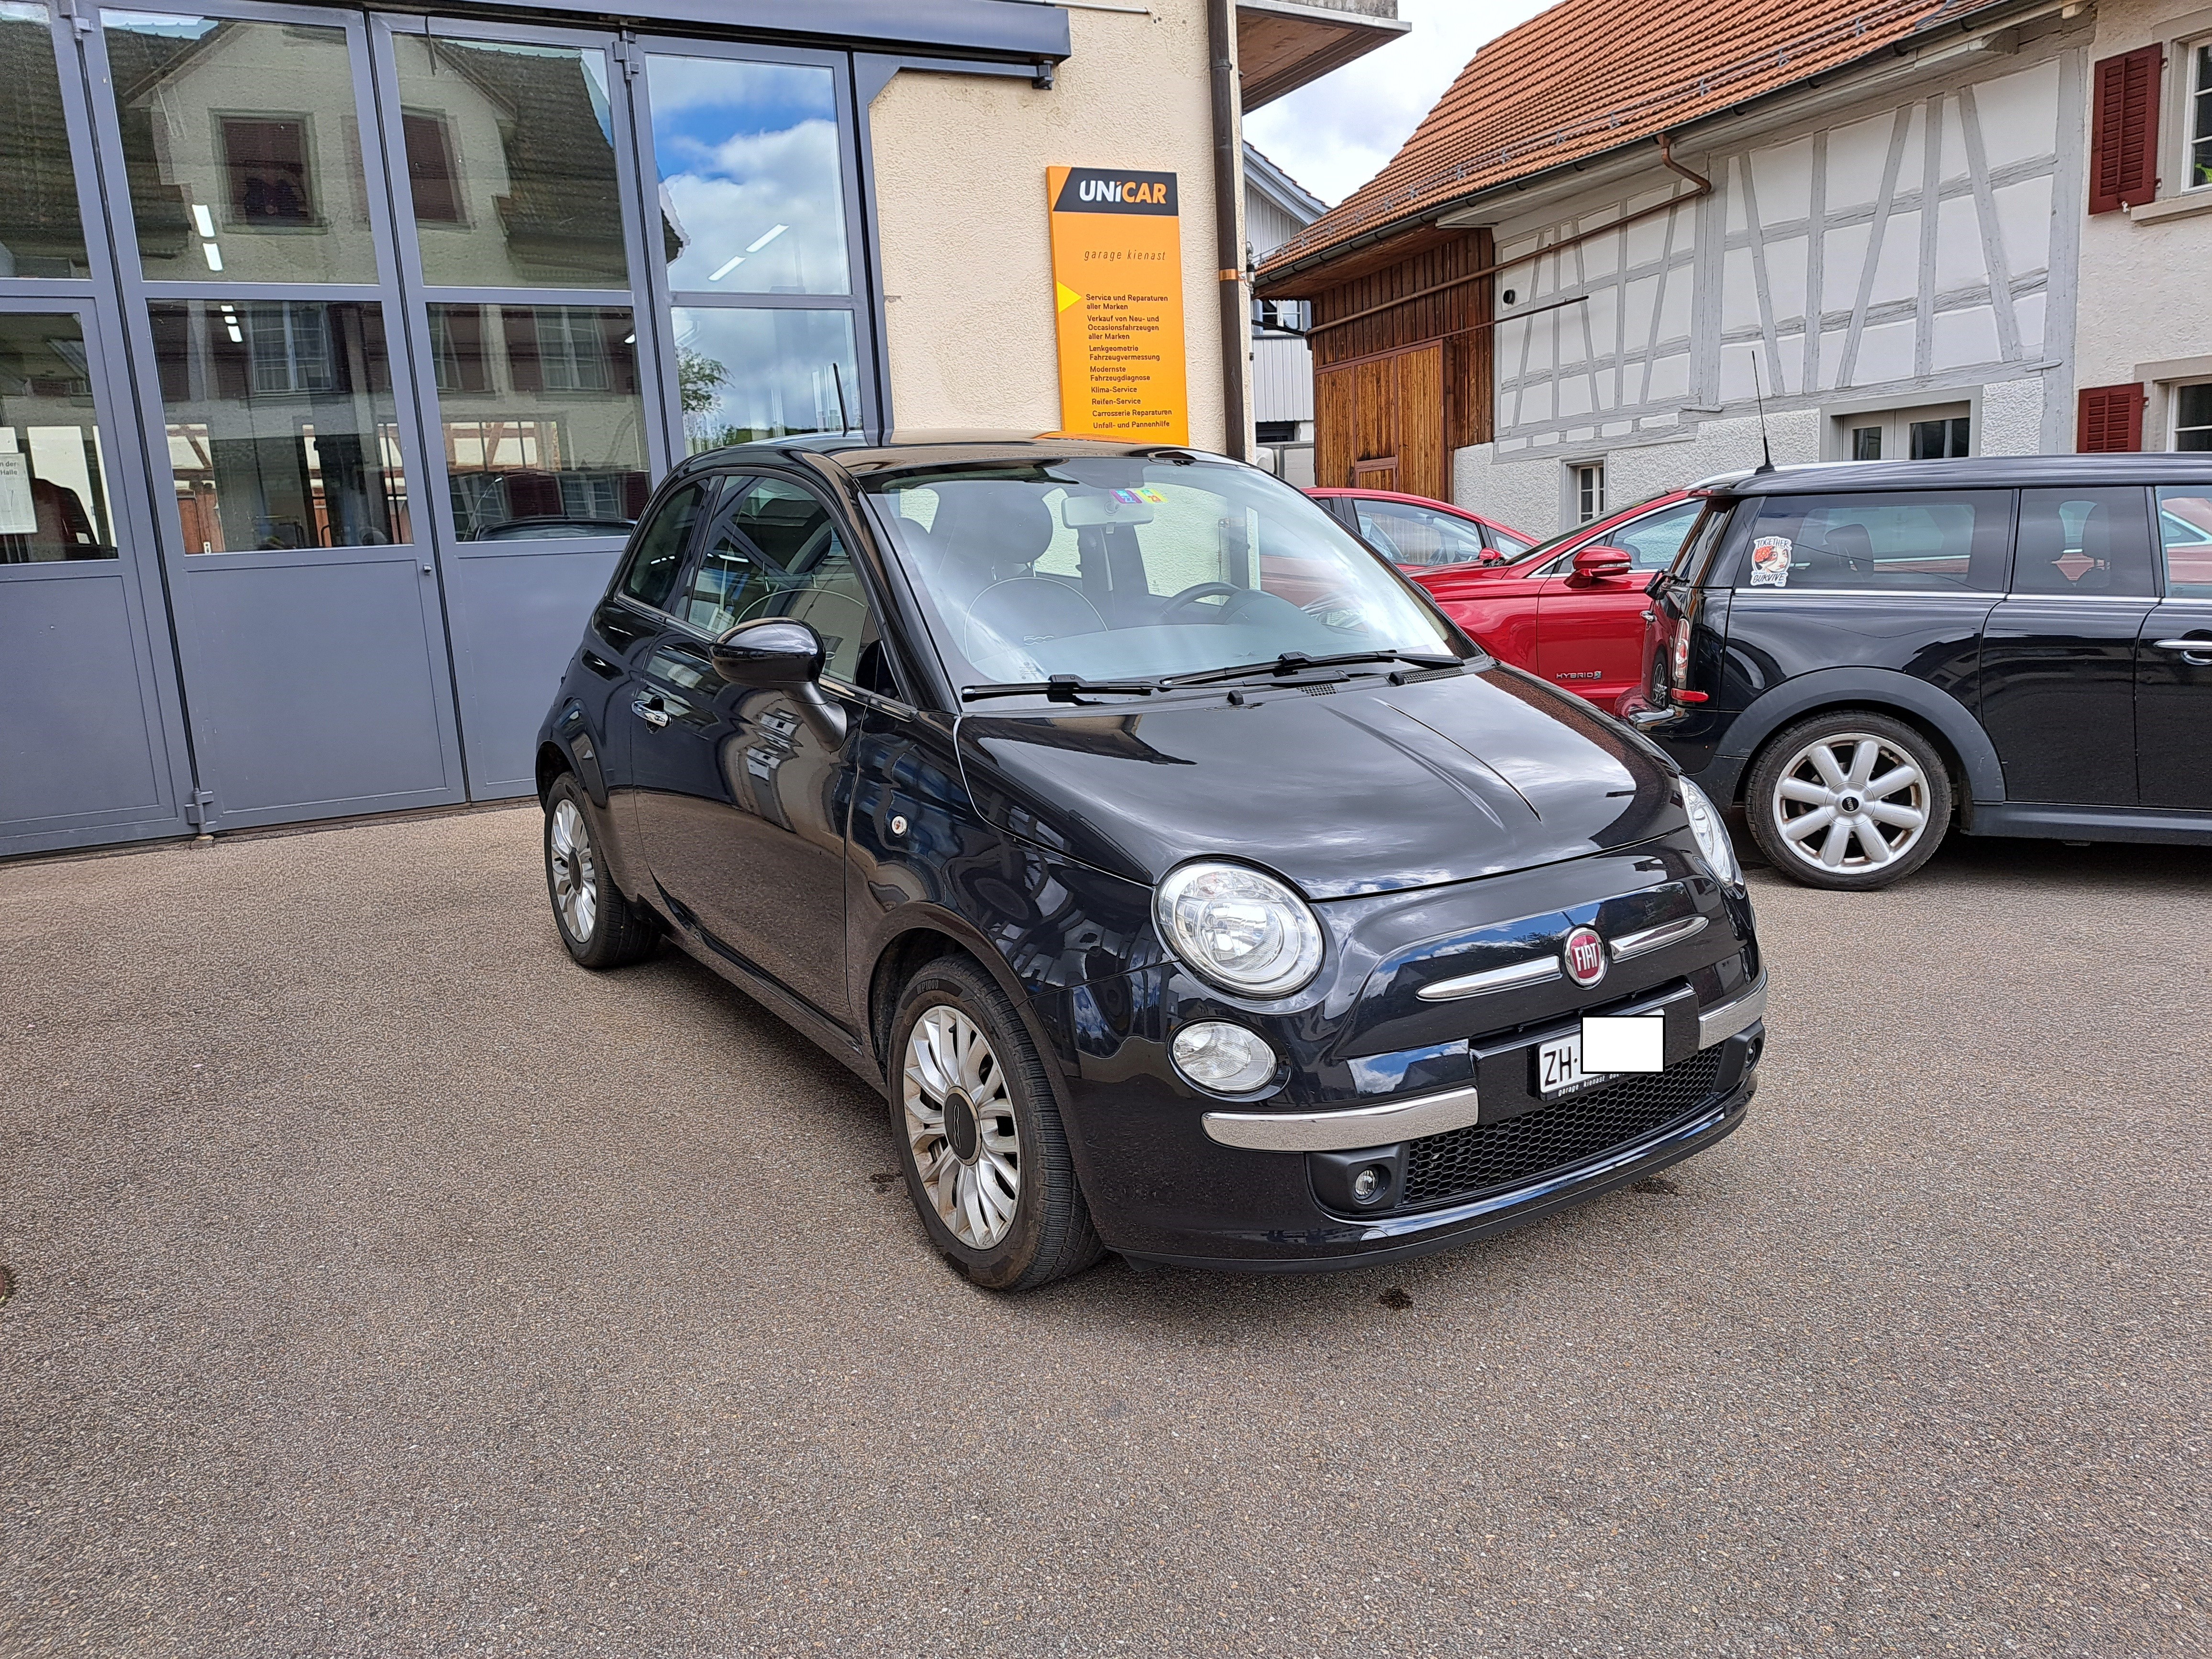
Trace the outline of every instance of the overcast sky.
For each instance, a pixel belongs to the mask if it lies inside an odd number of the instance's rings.
[[[1243,125],[1246,137],[1322,200],[1334,205],[1382,168],[1482,44],[1547,9],[1552,0],[1398,0],[1398,14],[1413,29],[1351,64],[1249,115]]]

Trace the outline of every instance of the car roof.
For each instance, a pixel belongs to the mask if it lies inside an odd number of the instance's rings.
[[[684,470],[725,469],[813,456],[859,479],[964,464],[996,462],[1035,463],[1064,458],[1106,455],[1147,458],[1169,452],[1216,461],[1228,459],[1194,447],[1158,441],[1138,443],[1055,436],[1026,436],[989,433],[933,433],[874,441],[859,434],[823,434],[743,444],[702,453],[688,459]]]
[[[1700,489],[1733,495],[1778,495],[1904,489],[2150,484],[2160,483],[2212,484],[2212,453],[2201,458],[2177,453],[1981,457],[1942,460],[1825,463],[1726,474],[1702,482]]]
[[[1350,498],[1383,501],[1431,508],[1491,525],[1497,522],[1477,510],[1412,493],[1354,488],[1317,488],[1305,489],[1303,492],[1311,497]]]

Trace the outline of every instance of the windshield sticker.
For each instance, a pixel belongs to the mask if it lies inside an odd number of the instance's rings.
[[[1111,491],[1113,500],[1126,504],[1164,504],[1167,498],[1156,489],[1148,485],[1133,489],[1118,489]]]
[[[1754,541],[1752,550],[1751,586],[1785,587],[1792,564],[1793,543],[1790,538],[1781,537],[1762,537]]]

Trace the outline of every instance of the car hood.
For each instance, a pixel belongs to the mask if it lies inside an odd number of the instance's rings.
[[[1241,706],[1218,693],[1177,695],[1161,703],[963,715],[958,724],[959,752],[971,799],[1000,828],[1107,871],[1149,884],[1192,856],[1230,857],[1273,870],[1315,900],[1400,890],[1498,874],[1643,842],[1683,824],[1672,768],[1656,746],[1582,702],[1507,667],[1434,676],[1395,686],[1377,674],[1304,690],[1279,687],[1249,690]]]

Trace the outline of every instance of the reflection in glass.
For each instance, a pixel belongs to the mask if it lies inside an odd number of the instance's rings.
[[[0,564],[117,557],[83,338],[78,319],[70,314],[0,314]]]
[[[600,51],[399,34],[394,38],[408,173],[425,281],[432,285],[628,288],[629,279],[605,56]]]
[[[843,294],[850,292],[834,85],[830,71],[822,67],[654,55],[647,59],[656,162],[669,234],[670,283],[672,289],[720,292]]]
[[[155,301],[149,307],[177,502],[187,553],[386,544],[410,540],[405,477],[392,398],[381,309],[372,303]]]
[[[89,273],[46,7],[22,0],[0,0],[0,277],[81,278]]]
[[[530,535],[624,534],[652,490],[644,451],[633,314],[627,308],[434,304],[428,308],[431,352],[457,534],[463,539],[513,539]]]
[[[672,313],[682,410],[689,453],[796,434],[835,433],[861,428],[856,350],[851,315],[844,311],[678,307]]]
[[[340,27],[110,11],[102,15],[143,268],[148,278],[292,282],[375,282],[377,276],[355,111],[352,65],[345,33]]]

